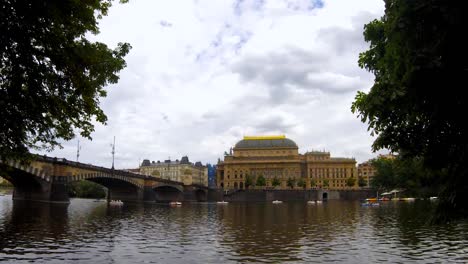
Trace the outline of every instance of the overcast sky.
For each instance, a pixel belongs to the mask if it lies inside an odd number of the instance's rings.
[[[100,34],[91,38],[105,43],[114,48],[118,42],[129,42],[133,47],[126,58],[127,66],[120,74],[120,83],[108,86],[108,96],[101,100],[101,106],[109,118],[106,126],[97,124],[92,141],[81,139],[80,162],[110,167],[112,162],[111,145],[114,134],[116,138],[115,168],[134,168],[145,158],[151,160],[178,159],[187,154],[191,161],[216,163],[218,158],[245,135],[261,135],[284,134],[298,144],[301,153],[311,150],[327,150],[335,157],[355,157],[359,163],[377,155],[371,151],[372,138],[365,125],[349,110],[357,90],[368,91],[373,83],[373,76],[357,66],[358,55],[368,47],[362,36],[364,24],[383,15],[384,3],[379,0],[345,0],[315,1],[311,0],[219,1],[207,0],[175,1],[132,0],[126,4],[114,4],[108,15],[100,21]],[[63,143],[63,147],[46,155],[76,160],[77,139]]]

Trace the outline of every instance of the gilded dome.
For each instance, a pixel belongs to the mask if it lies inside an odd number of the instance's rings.
[[[298,147],[296,143],[292,140],[287,138],[284,136],[266,136],[262,137],[245,137],[236,144],[234,148],[237,149],[245,149],[266,148],[293,148],[297,149]]]

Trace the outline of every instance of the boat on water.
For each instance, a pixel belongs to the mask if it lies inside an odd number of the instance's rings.
[[[109,203],[109,205],[116,206],[120,206],[124,204],[121,200],[111,200]]]
[[[174,202],[170,202],[169,205],[174,206],[180,206],[183,204],[181,202],[175,201]]]
[[[379,206],[381,205],[377,202],[365,202],[360,204],[362,205],[360,206],[368,207],[372,207]]]
[[[437,200],[439,198],[434,196],[432,197],[430,197],[429,200]]]
[[[228,204],[228,202],[226,201],[218,201],[217,204],[223,204],[221,205]]]
[[[283,201],[275,200],[271,203],[276,204],[281,204],[282,202]]]

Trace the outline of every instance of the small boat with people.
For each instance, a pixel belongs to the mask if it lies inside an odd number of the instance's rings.
[[[367,202],[361,203],[361,206],[366,207],[375,207],[380,206],[380,203],[376,202],[371,202],[365,201]]]
[[[219,201],[216,203],[220,205],[224,205],[228,204],[228,202],[223,200],[224,201]]]
[[[181,202],[177,201],[172,201],[174,202],[170,202],[169,205],[172,206],[180,206],[183,204]]]
[[[109,203],[109,205],[114,206],[122,206],[124,203],[120,200],[111,200]]]
[[[307,204],[311,205],[322,204],[322,201],[320,200],[309,200],[311,201],[307,201]]]
[[[280,204],[283,202],[279,200],[275,200],[271,202],[274,204]]]

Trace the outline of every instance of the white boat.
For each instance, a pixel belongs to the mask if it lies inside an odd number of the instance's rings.
[[[174,202],[170,202],[169,205],[174,206],[180,206],[183,204],[181,202],[175,201]]]
[[[119,206],[123,205],[123,202],[120,200],[113,200],[109,202],[109,205],[115,206]]]
[[[228,204],[228,202],[226,201],[218,201],[217,204]]]
[[[316,203],[318,204],[322,204],[322,201],[321,200],[317,200]]]
[[[307,201],[307,204],[315,205],[316,203],[316,201]]]
[[[271,203],[276,204],[281,204],[282,202],[283,201],[275,200]]]
[[[431,200],[437,200],[439,198],[434,196],[429,198]]]

